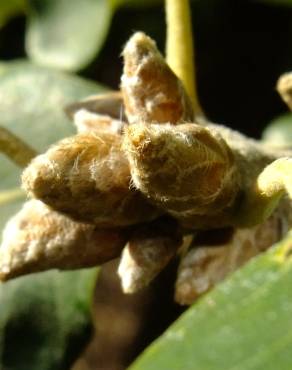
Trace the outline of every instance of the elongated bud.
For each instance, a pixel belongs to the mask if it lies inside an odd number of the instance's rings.
[[[90,96],[84,99],[70,104],[65,107],[65,111],[68,117],[73,120],[76,113],[81,110],[85,110],[90,113],[95,113],[97,114],[109,116],[115,119],[126,121],[126,117],[124,115],[124,106],[122,94],[120,91],[114,91],[101,94],[95,95]]]
[[[189,221],[192,226],[192,217],[199,215],[213,215],[232,205],[238,189],[236,168],[231,150],[221,137],[213,135],[209,129],[195,124],[169,125],[161,125],[133,124],[126,129],[123,147],[129,159],[132,176],[135,186],[173,216],[183,221]]]
[[[124,71],[121,80],[121,89],[123,94],[126,112],[128,119],[130,123],[144,122],[153,123],[175,123],[193,120],[193,115],[192,106],[181,82],[171,70],[158,50],[154,41],[143,33],[139,32],[133,35],[127,43],[123,51],[124,63]]]
[[[179,267],[175,290],[175,300],[181,304],[191,304],[202,294],[206,292],[221,281],[232,272],[236,270],[252,258],[265,250],[281,239],[288,231],[292,224],[292,215],[289,203],[286,200],[277,211],[268,219],[263,223],[251,228],[241,229],[237,229],[230,240],[223,245],[217,246],[200,245],[190,250],[183,258]]]
[[[46,204],[78,221],[93,223],[102,226],[109,227],[127,225],[151,219],[159,214],[145,199],[139,192],[129,188],[131,179],[127,158],[120,148],[121,136],[103,132],[99,134],[80,134],[63,140],[51,148],[44,154],[36,157],[26,169],[22,175],[23,186],[30,196],[41,200]]]
[[[26,274],[55,268],[62,269],[72,269],[88,267],[98,265],[117,257],[120,253],[126,241],[126,233],[119,230],[99,229],[92,225],[75,222],[65,216],[51,210],[40,201],[32,200],[24,204],[23,208],[8,222],[3,232],[3,240],[0,250],[0,279],[5,280]]]
[[[177,225],[175,221],[170,219],[163,219],[144,226],[137,230],[130,239],[123,251],[118,271],[122,284],[123,291],[126,293],[134,293],[140,290],[149,284],[167,264],[176,253],[178,248],[182,244],[182,239],[179,233]]]

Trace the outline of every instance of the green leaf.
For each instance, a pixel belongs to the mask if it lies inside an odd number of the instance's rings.
[[[61,273],[54,271],[28,276],[0,285],[0,368],[10,370],[69,370],[72,364],[80,353],[91,334],[91,326],[90,303],[92,298],[93,288],[97,272],[96,268],[87,270]]]
[[[36,63],[43,65],[71,71],[82,69],[90,63],[102,46],[111,22],[112,14],[112,8],[109,0],[29,0],[30,10],[26,35],[26,48],[29,55]]]
[[[0,285],[0,368],[14,370],[68,370],[89,336],[90,332],[90,304],[93,285],[96,279],[96,269],[62,273],[54,271],[25,277]],[[0,123],[42,153],[52,143],[75,132],[73,125],[63,113],[63,108],[66,104],[102,90],[99,85],[85,81],[77,77],[24,63],[1,63],[0,68]],[[25,198],[18,188],[21,170],[7,158],[0,154],[0,228],[2,229],[8,218],[17,211]]]
[[[283,147],[283,148],[292,146],[292,113],[287,113],[278,117],[271,122],[265,129],[262,134],[262,141],[270,145],[279,147]]]
[[[8,0],[10,1],[4,0],[0,0],[0,27],[4,26],[7,21],[11,18],[25,11],[26,9],[26,0]]]
[[[291,370],[292,324],[292,294],[291,290],[292,282],[292,231],[286,238],[266,253],[254,259],[194,305],[152,345],[145,352],[130,369],[135,370],[238,370]]]
[[[63,107],[70,102],[98,92],[102,90],[101,86],[74,76],[44,68],[34,66],[27,63],[1,63],[0,68],[0,124],[14,133],[40,152],[46,150],[49,145],[66,136],[72,135],[75,131],[73,124],[68,120],[63,111]],[[0,232],[9,217],[19,209],[25,197],[18,194],[16,197],[5,198],[6,192],[19,187],[20,181],[21,169],[0,153]]]
[[[21,190],[20,188],[14,188],[16,189],[8,190],[4,190],[0,191],[0,228],[1,232],[6,223],[9,217],[15,214],[19,209],[21,205],[25,199],[25,195]],[[0,163],[2,162],[2,158],[0,158]],[[3,165],[3,169],[5,168]]]

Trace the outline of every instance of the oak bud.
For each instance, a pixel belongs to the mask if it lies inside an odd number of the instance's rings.
[[[153,124],[132,124],[125,131],[123,147],[128,156],[134,185],[148,197],[174,217],[192,225],[193,218],[199,215],[213,216],[233,204],[238,189],[236,168],[231,150],[220,136],[211,132],[208,128],[193,124],[182,124],[175,126],[168,124],[163,125]]]
[[[118,270],[118,273],[121,279],[123,291],[126,293],[134,293],[140,290],[149,284],[156,276],[167,264],[176,253],[178,248],[182,244],[182,239],[176,221],[169,218],[163,218],[136,229],[123,250],[121,259]]]
[[[154,41],[142,32],[136,32],[127,43],[123,51],[124,63],[124,69],[121,81],[121,88],[123,95],[126,113],[129,123],[145,122],[152,123],[164,123],[169,122],[173,124],[178,122],[193,121],[193,115],[192,105],[187,95],[181,82],[172,71],[167,64],[163,57],[159,52]]]
[[[131,178],[128,161],[121,149],[121,136],[105,132],[97,134],[79,134],[61,141],[52,147],[44,154],[37,156],[24,171],[22,176],[23,186],[30,196],[41,200],[55,210],[65,214],[78,221],[93,223],[103,227],[123,226],[155,218],[159,212],[149,204],[141,193],[131,188]]]
[[[101,264],[118,256],[127,239],[127,235],[125,231],[110,229],[103,230],[97,228],[93,225],[83,223],[75,222],[65,216],[53,211],[40,201],[36,200],[30,200],[24,204],[21,210],[13,217],[8,222],[3,232],[3,240],[0,250],[0,279],[5,280],[26,274],[55,268],[62,269],[73,269],[94,266]]]

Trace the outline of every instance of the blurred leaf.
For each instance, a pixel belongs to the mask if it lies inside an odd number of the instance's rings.
[[[21,189],[19,188],[14,188],[16,189],[8,190],[4,190],[0,191],[0,223],[1,227],[0,231],[2,229],[6,223],[9,215],[11,215],[15,214],[20,207],[20,206],[25,199],[25,195]],[[1,160],[0,158],[0,162],[1,164]]]
[[[0,365],[1,369],[18,370],[69,370],[73,362],[77,358],[91,334],[91,321],[90,308],[94,284],[96,280],[97,269],[89,269],[80,271],[60,273],[56,271],[52,271],[20,278],[4,284],[0,284]]]
[[[96,279],[96,269],[62,273],[52,271],[17,279],[0,285],[0,368],[14,370],[68,370],[89,337],[90,331],[90,305],[93,285]],[[63,137],[74,133],[74,126],[65,116],[62,109],[65,104],[103,90],[100,86],[77,77],[24,63],[0,63],[0,124],[8,128],[39,151],[44,151],[50,144]],[[18,210],[24,198],[17,188],[19,181],[21,170],[1,154],[0,159],[0,228],[2,229],[8,218]]]
[[[0,124],[13,132],[40,152],[43,152],[49,145],[66,136],[71,135],[75,132],[74,126],[66,117],[63,111],[63,107],[68,103],[79,99],[91,94],[97,93],[102,90],[102,87],[96,84],[71,75],[31,65],[27,63],[1,63],[0,68]],[[9,190],[17,188],[20,182],[21,169],[0,153],[0,198]],[[11,202],[0,203],[0,232],[8,218],[17,211],[25,197],[11,198]]]
[[[27,1],[25,0],[0,0],[0,27],[1,27],[11,18],[25,11],[27,3]]]
[[[5,202],[0,203],[0,233],[2,233],[2,230],[9,218],[15,214],[20,208],[22,204],[26,198],[24,194],[23,196],[11,198]],[[0,195],[3,196],[6,192],[7,191],[0,191]],[[0,158],[0,163],[2,163],[2,158]],[[2,238],[3,237],[0,237],[0,242]],[[20,191],[19,187],[18,190]],[[2,169],[1,167],[0,170]]]
[[[147,7],[157,5],[163,6],[164,0],[52,0],[27,0],[30,5],[28,24],[26,35],[26,50],[31,59],[38,64],[55,68],[72,71],[77,71],[85,67],[90,64],[101,48],[104,42],[110,26],[112,17],[115,11],[121,7]]]
[[[79,70],[87,66],[98,52],[104,41],[111,22],[112,12],[112,8],[109,0],[29,0],[30,8],[30,13],[26,35],[26,48],[29,55],[34,61],[42,65],[49,66],[66,70]]]
[[[291,357],[292,335],[292,294],[291,290],[292,282],[292,231],[286,238],[266,253],[254,259],[194,305],[152,345],[145,352],[130,369],[135,370],[228,370],[290,370],[292,362]]]
[[[278,117],[271,122],[265,129],[262,134],[262,140],[266,143],[275,147],[283,147],[283,148],[292,146],[292,113],[287,113]]]

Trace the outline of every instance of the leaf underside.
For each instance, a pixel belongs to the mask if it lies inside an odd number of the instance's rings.
[[[196,303],[173,325],[155,342],[141,356],[129,369],[134,370],[216,370],[220,369],[229,370],[290,370],[292,365],[291,349],[292,343],[292,262],[291,257],[292,231],[287,237],[266,253],[257,257]]]

